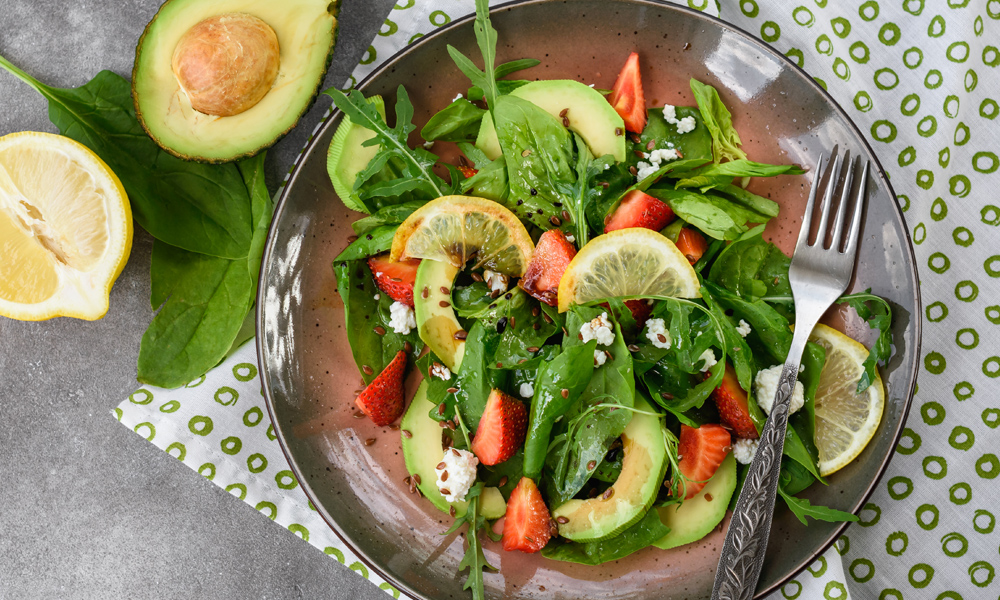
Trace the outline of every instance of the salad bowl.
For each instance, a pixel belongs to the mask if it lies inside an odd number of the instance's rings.
[[[693,10],[652,0],[580,0],[570,4],[553,0],[525,0],[493,7],[491,20],[500,34],[497,62],[536,57],[542,63],[522,73],[525,79],[571,79],[609,89],[624,58],[634,50],[642,55],[647,105],[694,105],[687,81],[692,77],[718,88],[751,159],[769,163],[795,163],[809,169],[813,157],[839,143],[872,163],[855,278],[848,292],[870,289],[893,307],[893,354],[881,373],[886,389],[886,409],[874,438],[855,461],[801,495],[814,503],[857,513],[879,482],[899,438],[914,389],[919,351],[921,309],[911,242],[889,182],[860,131],[817,83],[783,56],[738,29]],[[264,253],[257,306],[257,341],[263,389],[278,440],[311,504],[362,561],[407,596],[426,599],[467,598],[458,564],[465,552],[460,534],[443,535],[452,520],[408,488],[399,431],[354,418],[353,399],[362,384],[347,339],[343,305],[338,294],[332,263],[353,234],[351,223],[358,217],[338,200],[327,173],[327,149],[342,115],[336,111],[305,148],[279,201]],[[598,567],[552,561],[537,555],[503,551],[498,544],[486,542],[486,560],[500,571],[484,575],[488,598],[697,598],[709,596],[727,521],[699,542],[669,550],[648,549]],[[408,90],[418,128],[469,84],[448,56],[447,45],[476,56],[471,15],[424,37],[389,60],[357,86],[367,96],[380,93],[390,105],[399,84]],[[775,515],[758,590],[758,598],[778,588],[828,548],[847,525],[815,521],[806,527],[781,505]],[[782,213],[768,224],[765,236],[789,254],[796,239],[813,173],[752,181],[749,189],[778,203]],[[868,346],[875,336],[853,313],[833,309],[825,319]],[[458,153],[435,147],[444,160],[454,163]],[[407,398],[417,383],[411,376]]]

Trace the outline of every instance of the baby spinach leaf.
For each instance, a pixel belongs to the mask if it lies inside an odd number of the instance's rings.
[[[556,333],[559,326],[542,311],[538,301],[528,295],[519,288],[515,287],[492,303],[493,309],[489,308],[478,316],[478,322],[488,329],[498,332],[499,338],[487,359],[490,368],[501,369],[530,368],[537,367],[546,355],[540,351],[549,337]]]
[[[548,559],[591,565],[596,565],[623,558],[656,542],[669,533],[670,528],[663,524],[656,509],[652,508],[641,519],[621,533],[606,540],[583,543],[557,540],[549,544],[541,550],[541,555]]]
[[[436,409],[431,411],[432,418],[439,421],[454,419],[457,410],[469,430],[474,432],[477,428],[492,389],[505,389],[507,371],[490,369],[489,358],[495,351],[499,338],[495,331],[486,326],[481,320],[477,320],[468,332],[461,366],[447,382],[432,376],[428,391],[428,398],[437,405],[443,403],[446,409],[441,414]],[[451,393],[447,389],[457,390]]]
[[[351,243],[334,259],[334,263],[364,259],[389,250],[393,238],[398,225],[384,225],[376,227],[367,233],[360,235],[355,241]]]
[[[152,141],[136,119],[129,82],[115,73],[104,70],[80,88],[63,89],[46,86],[0,56],[0,65],[40,93],[49,102],[49,117],[62,134],[83,144],[95,152],[119,178],[128,194],[135,220],[155,238],[177,248],[221,258],[242,259],[249,255],[255,222],[252,217],[251,199],[237,166],[231,163],[216,165],[186,161],[169,154]]]
[[[524,449],[524,475],[537,481],[544,466],[553,425],[579,398],[593,374],[595,341],[567,348],[556,357],[540,366],[535,385]]]
[[[823,506],[812,505],[810,501],[806,499],[796,497],[787,493],[779,487],[778,492],[795,515],[804,525],[808,525],[806,517],[828,522],[855,522],[859,520],[858,516],[847,512]]]
[[[251,287],[252,293],[256,293],[261,261],[266,240],[273,213],[273,204],[266,186],[264,167],[266,151],[262,151],[255,156],[238,162],[237,166],[243,179],[251,201],[251,211],[254,227],[247,259],[249,272],[251,276]]]
[[[710,281],[703,281],[703,287],[708,289],[714,300],[724,309],[733,311],[733,318],[742,319],[751,325],[751,332],[747,339],[757,341],[765,352],[771,357],[771,364],[783,363],[787,356],[792,336],[787,319],[766,303],[760,300],[750,302]]]
[[[879,335],[869,352],[863,364],[864,372],[857,386],[857,394],[863,393],[875,380],[877,364],[885,364],[891,353],[891,308],[886,300],[878,296],[871,294],[869,289],[865,292],[843,296],[836,302],[849,304],[862,319],[866,320],[870,328],[879,330]]]
[[[590,167],[597,172],[599,166],[602,169],[591,177],[589,189],[589,197],[585,205],[586,218],[592,231],[596,235],[603,233],[606,219],[617,206],[623,196],[635,183],[635,176],[630,172],[628,163],[615,163],[608,155],[596,158]]]
[[[479,465],[479,478],[486,487],[497,487],[507,500],[523,475],[523,449],[518,449],[516,453],[505,461],[493,466]]]
[[[720,197],[702,194],[688,190],[682,190],[657,186],[647,190],[647,193],[667,203],[677,216],[696,227],[709,236],[721,240],[736,240],[748,229],[744,224],[748,221],[748,213],[740,207]]]
[[[694,117],[696,124],[695,129],[683,134],[677,133],[677,126],[666,122],[662,108],[651,109],[647,111],[648,122],[640,137],[640,142],[636,149],[647,153],[654,149],[664,149],[671,148],[676,149],[684,159],[698,159],[702,162],[712,160],[712,137],[697,107],[676,106],[674,111],[678,120],[689,116]],[[653,142],[652,148],[648,145]]]
[[[680,178],[675,187],[682,188],[691,187],[704,189],[724,186],[731,183],[733,177],[770,177],[785,174],[793,175],[805,173],[802,169],[794,165],[773,165],[755,162],[744,159],[738,159],[719,164],[709,164],[676,175]],[[747,196],[746,199],[766,210],[772,217],[777,215],[778,207],[773,201],[761,202],[762,198],[758,196],[752,198]],[[730,185],[727,189],[732,193],[735,186]]]
[[[791,294],[788,283],[788,267],[791,261],[778,248],[761,237],[764,227],[759,226],[745,234],[722,251],[709,272],[709,279],[748,301],[754,301],[766,296]]]
[[[453,290],[452,299],[453,306],[458,317],[463,318],[478,318],[489,310],[489,305],[494,303],[489,286],[485,282],[479,281],[466,286],[458,286]]]
[[[219,362],[227,353],[241,326],[252,301],[254,291],[246,257],[233,260],[203,255],[176,248],[158,240],[154,243],[151,278],[169,281],[169,285],[154,287],[153,302],[167,300],[143,335],[138,360],[138,380],[143,383],[169,388],[176,388],[197,378]]]
[[[743,206],[754,213],[765,215],[773,218],[778,215],[779,209],[777,203],[772,200],[760,196],[748,191],[741,187],[730,183],[728,184],[715,186],[713,190],[715,194],[721,195]]]
[[[489,199],[507,205],[508,201],[509,191],[507,165],[505,157],[502,155],[480,168],[479,172],[463,181],[461,190],[465,193]]]
[[[345,315],[345,329],[355,362],[366,384],[373,380],[408,342],[412,345],[414,357],[419,354],[423,346],[415,328],[405,335],[396,333],[389,324],[391,299],[388,294],[380,293],[364,260],[341,260],[333,263],[339,293],[344,303]],[[365,373],[364,366],[370,366],[372,373]],[[375,328],[384,329],[384,334],[379,334]]]
[[[815,444],[815,395],[818,388],[820,375],[825,359],[825,350],[820,346],[810,342],[806,347],[801,362],[803,369],[798,378],[804,388],[804,407],[789,417],[789,435],[786,439],[784,454],[803,466],[818,480],[823,481],[818,468],[818,451]]]
[[[459,98],[431,117],[421,130],[421,137],[429,142],[438,140],[454,142],[465,141],[474,141],[479,131],[483,116],[487,111],[480,109],[464,98]]]
[[[725,311],[713,298],[710,289],[703,286],[701,293],[703,301],[715,317],[721,326],[725,342],[726,354],[735,371],[739,383],[742,389],[748,392],[752,390],[752,384],[755,371],[751,350],[745,339],[736,331],[736,326],[731,318],[726,315]]]
[[[779,485],[787,494],[792,495],[799,493],[816,481],[816,479],[810,471],[799,463],[785,456],[782,460],[779,481]]]
[[[411,214],[426,203],[424,201],[417,200],[385,206],[374,213],[358,220],[353,223],[352,227],[356,235],[361,236],[383,225],[397,225],[401,223]]]
[[[492,162],[484,152],[472,144],[465,142],[459,142],[456,144],[466,157],[473,162],[476,169],[482,169]]]
[[[697,103],[704,124],[712,137],[714,162],[719,163],[725,159],[733,160],[746,158],[746,154],[740,149],[741,141],[738,133],[732,124],[731,114],[722,101],[714,87],[700,82],[695,79],[690,79],[690,87]]]

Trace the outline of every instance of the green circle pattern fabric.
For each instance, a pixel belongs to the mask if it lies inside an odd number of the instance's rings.
[[[724,19],[762,39],[795,62],[827,89],[868,137],[896,191],[915,245],[925,310],[922,369],[907,426],[889,470],[860,516],[833,548],[769,599],[975,600],[997,596],[998,538],[996,530],[1000,404],[993,390],[1000,373],[1000,346],[989,343],[1000,331],[1000,249],[991,237],[1000,234],[1000,199],[996,199],[1000,155],[1000,0],[798,0],[675,0]],[[335,536],[305,497],[278,446],[261,395],[254,344],[247,344],[207,375],[178,390],[141,387],[113,411],[125,426],[398,599],[400,593],[365,567]],[[354,85],[402,47],[475,9],[473,0],[399,0],[344,87]]]

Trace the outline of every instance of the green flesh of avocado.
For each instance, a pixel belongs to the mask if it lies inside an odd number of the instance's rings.
[[[737,472],[735,459],[731,452],[726,458],[706,485],[698,494],[679,505],[672,505],[658,508],[661,521],[672,530],[653,545],[659,548],[669,549],[699,540],[712,531],[725,517],[729,503],[737,484]]]
[[[568,128],[581,136],[596,158],[610,153],[617,162],[624,161],[626,151],[623,120],[603,96],[592,88],[574,80],[551,80],[531,82],[514,90],[511,95],[527,100],[558,118],[563,111],[567,109],[565,116],[569,123]],[[491,116],[488,112],[484,117],[475,145],[493,161],[502,153]]]
[[[456,510],[456,516],[464,515],[468,508],[468,501],[451,503],[447,502],[436,486],[436,465],[441,461],[445,450],[442,444],[442,430],[438,422],[433,420],[428,414],[434,406],[426,397],[427,382],[423,381],[420,385],[405,414],[399,428],[410,433],[411,437],[401,436],[401,441],[406,467],[411,476],[419,476],[420,480],[418,487],[425,497],[437,508],[447,513],[453,505]],[[494,487],[484,488],[481,500],[481,514],[488,519],[498,519],[506,513],[506,504],[500,491]]]
[[[455,334],[462,330],[451,304],[451,292],[459,269],[447,262],[431,260],[422,260],[418,268],[414,286],[415,317],[417,324],[419,336],[435,355],[453,372],[457,372],[464,356],[465,346],[464,340],[456,339]],[[442,292],[442,288],[446,289],[447,293]]]
[[[282,0],[167,0],[147,26],[137,45],[132,81],[133,96],[138,119],[151,138],[165,150],[181,158],[209,162],[226,162],[252,155],[271,145],[293,128],[315,99],[332,56],[336,35],[339,0]],[[243,112],[229,116],[213,116],[194,110],[186,92],[182,90],[172,69],[172,59],[175,47],[187,31],[202,20],[228,13],[245,13],[261,19],[273,30],[277,38],[279,50],[278,72],[273,84],[260,101]]]
[[[559,525],[559,534],[568,539],[579,542],[600,541],[614,536],[627,528],[643,517],[654,500],[664,478],[667,452],[660,418],[636,412],[622,435],[623,447],[623,460],[621,474],[612,486],[613,494],[607,501],[599,497],[587,500],[571,499],[551,512],[554,519],[565,517],[568,521]],[[649,402],[637,391],[634,408],[643,411],[652,411]]]
[[[366,168],[371,159],[378,153],[379,145],[363,146],[364,142],[376,135],[371,130],[355,124],[346,115],[338,126],[328,151],[327,168],[332,183],[337,194],[345,205],[352,210],[370,213],[353,188],[357,175]],[[375,95],[368,99],[369,103],[374,104],[380,115],[385,118],[384,102],[381,96]]]

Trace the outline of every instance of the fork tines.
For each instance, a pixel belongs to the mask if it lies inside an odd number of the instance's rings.
[[[839,146],[835,146],[831,153],[832,161],[821,155],[817,165],[816,178],[811,188],[796,248],[815,245],[822,242],[822,248],[827,249],[834,247],[842,253],[852,253],[857,243],[863,205],[860,193],[854,198],[852,214],[849,221],[845,223],[848,207],[851,203],[854,186],[854,175],[858,161],[858,156],[851,157],[849,150],[842,160],[839,151]],[[818,188],[826,185],[819,210],[819,223],[813,228],[813,219],[815,215],[815,199]],[[838,186],[841,190],[832,227],[829,226],[829,215],[833,209],[832,204],[835,190]],[[865,161],[860,181],[863,183],[868,178],[869,162]],[[849,163],[846,173],[841,177],[843,163]],[[844,234],[845,224],[850,226],[848,233]]]

